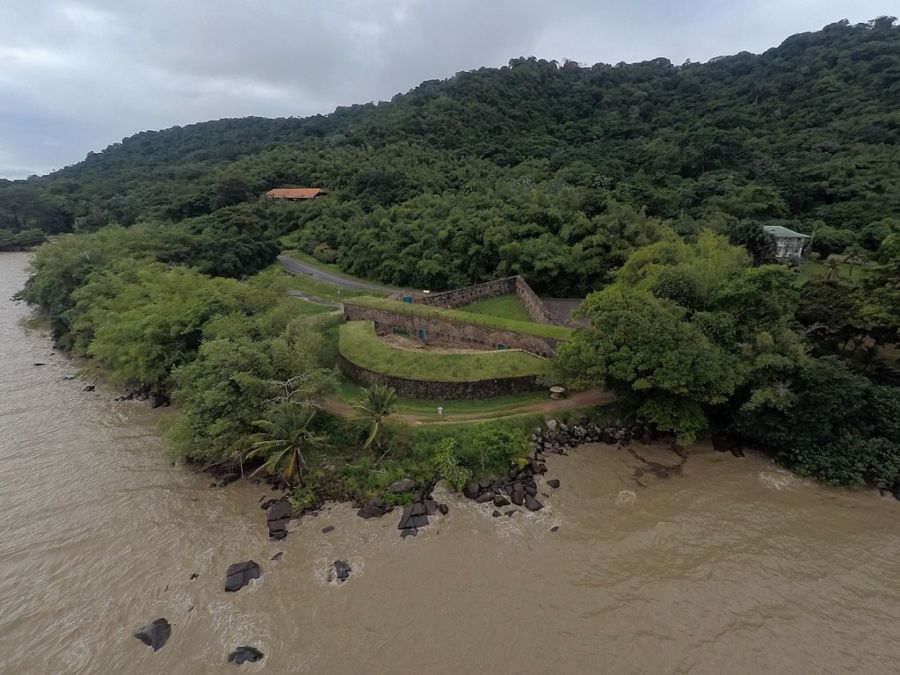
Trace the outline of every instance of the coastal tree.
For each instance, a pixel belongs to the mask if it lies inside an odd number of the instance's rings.
[[[326,441],[324,436],[313,432],[310,426],[318,411],[317,407],[309,402],[300,402],[288,401],[274,406],[265,419],[257,420],[254,424],[260,428],[260,439],[253,443],[253,450],[248,454],[248,459],[261,458],[265,461],[256,472],[264,471],[271,474],[280,471],[283,478],[289,484],[298,483],[303,486],[303,476],[308,467],[304,454],[306,450],[323,447]]]
[[[386,418],[393,413],[397,400],[396,391],[391,387],[375,384],[365,389],[361,397],[354,406],[360,412],[363,419],[367,420],[370,425],[370,431],[362,447],[369,451],[372,460],[376,462],[373,447],[379,444]]]

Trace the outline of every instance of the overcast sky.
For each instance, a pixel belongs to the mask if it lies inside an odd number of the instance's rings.
[[[389,98],[427,79],[448,77],[461,70],[505,64],[510,58],[532,55],[548,59],[572,59],[583,63],[637,61],[663,56],[677,63],[744,51],[761,52],[794,33],[814,30],[845,17],[854,23],[897,12],[896,0],[760,0],[751,3],[733,0],[131,0],[0,0],[0,177],[21,177],[60,168],[138,131],[219,118],[251,115],[296,116],[329,112],[336,106]]]

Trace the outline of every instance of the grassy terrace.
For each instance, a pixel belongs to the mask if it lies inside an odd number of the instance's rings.
[[[413,316],[446,320],[464,324],[481,326],[559,340],[567,340],[571,338],[572,330],[565,327],[517,320],[489,315],[450,309],[445,309],[419,304],[410,304],[383,298],[368,296],[362,296],[344,300],[348,304]]]
[[[528,314],[524,304],[520,298],[514,294],[510,294],[492,298],[467,305],[462,308],[462,311],[479,314],[484,314],[521,321],[532,322]]]
[[[339,340],[339,350],[342,356],[355,365],[371,370],[402,378],[451,382],[461,382],[542,374],[548,371],[549,365],[547,361],[523,352],[511,350],[456,354],[447,354],[399,349],[384,343],[375,334],[371,322],[365,321],[346,322],[340,327]]]

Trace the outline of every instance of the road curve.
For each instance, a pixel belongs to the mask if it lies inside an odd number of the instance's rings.
[[[403,289],[392,287],[357,279],[351,279],[332,273],[310,264],[280,254],[277,260],[287,272],[295,275],[308,277],[316,281],[343,288],[353,290],[372,291],[380,293],[393,294],[401,293]]]

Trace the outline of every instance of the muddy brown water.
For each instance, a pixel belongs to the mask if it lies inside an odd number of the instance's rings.
[[[100,385],[94,393],[83,392],[84,381],[65,381],[75,366],[52,351],[46,336],[18,325],[28,309],[7,300],[25,281],[26,254],[0,255],[0,673],[232,673],[226,655],[238,645],[256,646],[267,656],[234,672],[299,673],[890,673],[900,668],[900,504],[871,493],[828,489],[794,477],[759,456],[738,460],[698,446],[674,472],[658,468],[682,462],[665,448],[636,446],[633,452],[595,445],[549,460],[549,476],[563,481],[539,513],[492,519],[491,509],[446,496],[451,512],[410,540],[399,539],[395,515],[364,522],[343,504],[294,525],[285,541],[269,542],[258,500],[269,491],[247,482],[210,490],[209,479],[168,463],[157,428],[161,414],[136,403],[113,403],[114,392]],[[248,558],[261,563],[263,577],[235,594],[221,590],[227,565]],[[166,617],[174,627],[169,643],[155,654],[131,634],[156,617]],[[354,573],[342,587],[329,584],[326,569],[335,558],[349,560]]]

